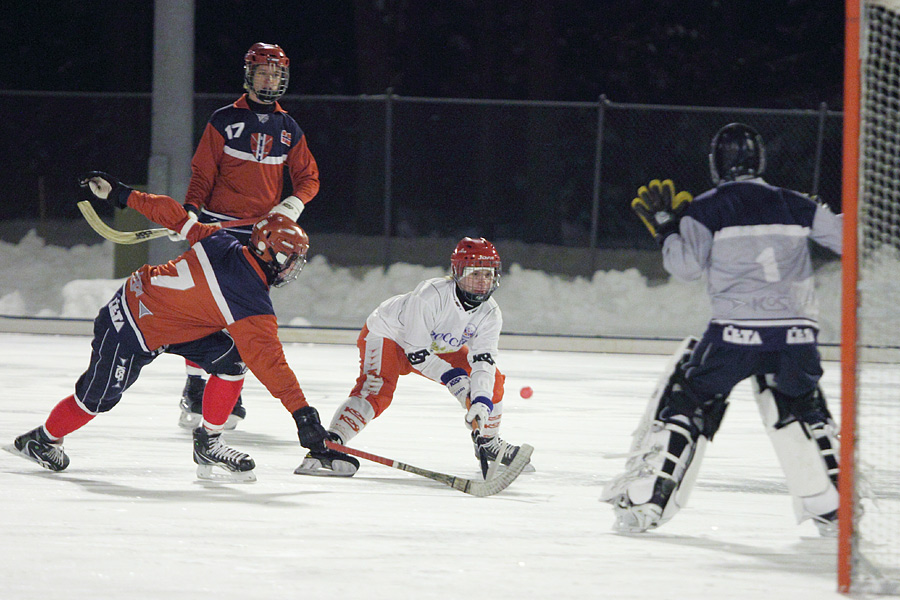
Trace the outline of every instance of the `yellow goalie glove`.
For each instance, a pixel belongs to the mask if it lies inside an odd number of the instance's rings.
[[[632,208],[661,246],[667,236],[677,232],[680,219],[693,197],[688,191],[681,191],[676,193],[673,181],[669,179],[661,181],[655,178],[649,184],[638,189],[637,196],[631,203]]]

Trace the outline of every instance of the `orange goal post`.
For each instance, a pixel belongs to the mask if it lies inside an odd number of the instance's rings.
[[[900,0],[846,0],[842,198],[844,233],[842,263],[841,401],[841,456],[838,555],[838,590],[844,593],[900,595]]]

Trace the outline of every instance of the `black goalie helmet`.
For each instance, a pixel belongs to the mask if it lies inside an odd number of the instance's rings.
[[[714,184],[759,176],[765,171],[765,150],[762,138],[758,132],[750,126],[740,123],[730,123],[719,130],[714,136],[710,146],[709,163],[711,178]]]

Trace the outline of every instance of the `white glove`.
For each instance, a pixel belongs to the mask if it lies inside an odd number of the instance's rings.
[[[193,213],[188,211],[188,218],[179,233],[173,230],[167,229],[168,233],[168,239],[175,242],[187,241],[187,234],[194,225],[198,223],[197,217]]]
[[[455,368],[449,370],[442,375],[441,379],[450,393],[454,396],[463,408],[467,408],[467,402],[470,391],[470,378],[464,369],[460,368]]]
[[[465,417],[466,422],[472,429],[481,430],[488,422],[493,406],[491,400],[483,396],[477,396],[471,403],[471,405]]]
[[[284,215],[285,216],[296,222],[304,208],[303,202],[295,196],[292,195],[287,197],[279,204],[272,208],[269,214],[275,213]]]

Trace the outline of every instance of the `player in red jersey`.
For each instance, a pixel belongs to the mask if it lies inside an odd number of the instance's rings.
[[[116,206],[134,208],[152,220],[184,236],[193,246],[175,260],[158,266],[145,265],[132,274],[95,319],[90,365],[75,384],[75,392],[58,403],[42,426],[20,436],[7,449],[54,471],[64,470],[70,462],[62,447],[62,438],[86,424],[98,414],[113,408],[144,367],[164,352],[189,358],[212,375],[204,391],[202,421],[193,431],[194,457],[199,478],[254,482],[254,460],[247,455],[225,445],[220,438],[227,419],[240,394],[245,373],[249,369],[295,418],[300,444],[325,461],[345,461],[358,468],[357,460],[325,448],[323,441],[329,435],[320,423],[316,409],[308,404],[293,371],[288,366],[277,333],[277,322],[269,293],[270,286],[281,286],[295,279],[307,259],[308,238],[301,228],[282,214],[269,214],[254,225],[248,248],[216,225],[198,223],[172,198],[132,190],[104,172],[90,172],[80,180],[97,198],[107,199]]]
[[[316,195],[319,189],[318,169],[303,132],[295,120],[279,105],[278,100],[286,91],[289,79],[289,59],[280,47],[272,44],[255,43],[246,54],[244,61],[244,87],[247,92],[236,101],[214,112],[206,126],[191,163],[192,174],[185,200],[185,208],[204,223],[263,216],[272,212],[281,213],[296,222],[305,205]],[[182,411],[179,425],[192,429],[200,421],[205,372],[199,365],[187,360],[188,377],[181,402]],[[227,429],[233,429],[246,413],[240,398],[227,422]],[[250,226],[227,230],[246,245],[251,232]],[[293,194],[283,199],[283,175],[286,168],[292,182]]]

